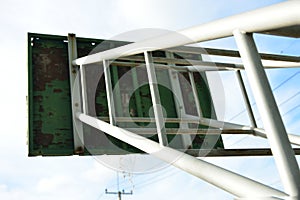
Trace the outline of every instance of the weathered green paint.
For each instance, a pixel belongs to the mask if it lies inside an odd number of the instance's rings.
[[[28,93],[29,109],[29,156],[35,156],[39,155],[48,156],[54,156],[73,155],[73,131],[71,105],[71,94],[69,80],[67,37],[28,33],[28,83],[29,89]],[[136,117],[149,117],[149,114],[153,116],[149,110],[152,106],[149,87],[148,84],[141,84],[146,79],[147,75],[140,70],[134,69],[130,67],[119,67],[113,63],[111,68],[112,82],[116,103],[116,108],[117,116],[126,116],[126,113],[130,113]],[[87,126],[84,126],[84,141],[86,149],[82,155],[99,154],[125,154],[131,152],[141,153],[137,149],[106,134]],[[159,83],[165,83],[158,86],[162,105],[166,112],[167,117],[173,118],[178,117],[175,107],[175,100],[171,90],[165,87],[170,85],[167,70],[160,70],[157,74],[157,79]],[[81,57],[91,53],[101,51],[126,44],[125,42],[82,38],[76,38],[77,44],[78,56]],[[205,117],[214,117],[214,112],[211,101],[210,92],[204,78],[197,73],[193,73],[195,78],[203,113]],[[99,117],[108,117],[108,111],[104,77],[102,76],[99,81],[94,98],[95,102],[95,114]],[[122,101],[126,92],[126,87],[138,86],[141,85],[131,96],[129,100],[129,108],[123,108]],[[118,85],[118,81],[127,71],[131,71],[131,81],[128,86]],[[196,136],[193,142],[192,148],[199,148],[203,140],[201,136]],[[176,123],[165,123],[166,128],[177,128],[180,126]],[[162,51],[153,52],[153,57],[164,57],[165,53]],[[155,123],[135,123],[139,126],[155,127]],[[133,123],[119,123],[118,125],[122,127],[131,127]],[[221,138],[215,147],[223,147]],[[168,141],[174,140],[174,135],[168,135]],[[191,103],[193,99],[188,97],[186,98],[187,103]],[[148,138],[158,141],[157,136],[153,136]],[[190,58],[195,59],[195,55],[184,55]],[[94,48],[101,43],[100,47]]]

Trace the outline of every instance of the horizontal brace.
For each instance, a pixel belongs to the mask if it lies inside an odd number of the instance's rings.
[[[197,149],[193,149],[183,150],[186,153],[193,156],[198,157],[214,157],[233,156],[272,156],[272,152],[270,148],[262,148],[258,149],[207,149],[209,150],[201,149],[202,150]],[[296,155],[300,155],[300,148],[296,148],[294,149],[293,149]]]
[[[182,129],[170,128],[166,128],[166,134],[173,135],[185,135],[183,134],[192,135],[211,135],[230,134],[247,134],[251,135],[253,134],[253,130],[246,130],[228,129],[224,130],[216,129]],[[155,129],[153,128],[124,128],[127,130],[140,135],[152,135],[157,134]]]
[[[179,66],[184,67],[188,67],[192,66],[195,67],[200,70],[203,69],[200,67],[212,67],[215,71],[220,70],[243,70],[244,68],[243,64],[241,63],[230,63],[218,62],[204,61],[189,59],[166,58],[161,57],[152,57],[156,67],[156,63],[172,64],[168,67],[174,68],[178,68]],[[300,61],[296,62],[277,60],[276,61],[272,60],[262,60],[262,61],[264,68],[296,68],[300,67]],[[142,63],[137,63],[137,65],[143,65],[144,59],[143,61],[143,57],[139,56],[132,56],[128,57],[122,57],[117,59],[117,61],[119,60],[132,61],[138,61]],[[176,66],[172,66],[173,63],[173,65],[178,65]]]
[[[243,64],[239,63],[225,63],[219,62],[199,61],[195,60],[175,59],[171,60],[168,58],[154,58],[154,64],[156,69],[174,69],[178,71],[196,71],[194,72],[201,71],[227,71],[244,70]],[[139,56],[134,56],[130,57],[123,57],[111,62],[112,65],[120,67],[144,67],[145,63],[143,62],[143,58]],[[266,61],[262,60],[264,67],[270,69],[277,68],[300,68],[300,63],[292,62]]]
[[[204,62],[200,63],[200,62],[194,65],[191,65],[191,63],[184,65],[178,65],[174,66],[174,64],[169,64],[167,63],[163,64],[159,63],[155,63],[155,68],[158,69],[174,69],[178,71],[186,71],[184,72],[191,71],[215,71],[242,70],[244,69],[242,65],[238,64],[220,63],[208,62]],[[127,62],[117,61],[119,60],[112,62],[113,67],[114,66],[123,67],[144,67],[145,63]]]
[[[186,118],[164,118],[165,122],[168,123],[192,123],[199,124],[215,128],[222,129],[226,129],[245,130],[252,130],[252,128],[248,126],[241,125],[227,122],[219,121],[214,119],[204,118],[200,118],[196,116],[190,115],[186,115]],[[115,117],[116,122],[156,122],[154,121],[155,119],[154,118],[150,118],[128,117]],[[103,121],[109,121],[108,117],[99,117],[97,118]]]
[[[226,63],[213,62],[197,60],[189,59],[168,58],[160,57],[153,57],[153,62],[156,63],[160,63],[171,64],[189,66],[193,65],[204,66],[210,66],[215,67],[219,66],[233,68],[237,68],[236,64]],[[121,57],[116,60],[136,61],[138,61],[142,62],[141,65],[144,61],[144,57],[138,56],[132,56],[128,57]]]
[[[205,48],[199,47],[185,46],[181,46],[179,47],[169,48],[165,50],[175,53],[179,53],[197,54],[202,55],[200,54],[214,55],[218,56],[235,57],[240,57],[239,51],[223,49]],[[259,53],[260,57],[265,60],[285,61],[292,62],[300,62],[300,57],[296,56],[283,55],[273,54]]]
[[[201,120],[197,117],[196,116],[188,115],[187,118],[165,118],[165,122],[168,123],[191,123],[200,124],[219,129],[219,130],[214,132],[221,134],[250,134],[264,138],[267,138],[267,134],[264,129],[258,128],[254,128],[254,129],[250,127],[232,123],[219,121],[214,119],[202,118]],[[154,122],[154,118],[120,117],[115,117],[116,121],[119,122]],[[289,139],[291,143],[291,144],[298,145],[300,146],[300,136],[292,134],[288,134]],[[130,129],[130,128],[127,130],[133,130],[131,131],[136,132],[145,131],[144,135],[155,133],[155,130],[147,129],[149,130],[141,129]],[[98,119],[108,122],[110,118],[106,117],[99,117]],[[175,134],[176,130],[166,129],[170,132],[167,134]],[[189,134],[184,131],[179,131],[177,134]],[[212,128],[211,130],[206,133],[208,134],[213,134],[214,130]],[[201,131],[201,128],[197,134],[204,134],[205,131]],[[196,133],[196,129],[190,132],[192,133]]]
[[[297,145],[300,146],[300,137],[299,135],[291,134],[288,133],[287,136],[288,134],[288,138],[291,144]],[[254,135],[257,136],[264,138],[267,138],[267,132],[266,134],[265,130],[259,128],[255,128],[253,129],[254,131]]]
[[[155,118],[137,117],[115,117],[115,120],[118,122],[155,122]],[[201,121],[198,119],[180,118],[164,118],[164,121],[167,123],[178,123],[182,122],[193,123],[198,123]],[[98,117],[98,119],[105,121],[107,121],[109,120],[108,117]]]

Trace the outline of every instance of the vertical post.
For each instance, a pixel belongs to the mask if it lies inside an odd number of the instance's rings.
[[[291,199],[299,199],[300,183],[300,174],[299,169],[294,152],[293,152],[281,117],[265,72],[252,35],[236,30],[233,33],[250,83],[255,98],[260,112],[269,141],[275,161],[285,189],[287,193],[291,196]]]
[[[87,93],[86,88],[87,90],[86,84],[85,67],[82,65],[81,64],[79,69],[80,71],[80,77],[81,87],[81,91],[82,105],[83,113],[88,114],[88,107],[87,103],[88,103],[87,97]]]
[[[119,190],[118,192],[118,199],[121,200],[121,194],[122,194]]]
[[[75,94],[74,91],[76,89],[80,89],[74,86],[76,85],[80,85],[79,82],[78,73],[79,75],[79,70],[78,66],[73,66],[72,61],[76,59],[77,57],[77,50],[76,35],[74,34],[68,34],[68,48],[69,70],[70,83],[71,99],[72,108],[73,128],[73,132],[74,150],[75,154],[79,154],[83,153],[84,149],[83,127],[81,122],[76,118],[76,113],[82,111],[82,103],[80,95],[80,91],[75,91]],[[76,126],[74,122],[76,122],[78,126]]]
[[[203,117],[203,116],[199,100],[198,95],[198,94],[194,78],[193,74],[194,73],[189,71],[188,74],[189,74],[189,78],[191,83],[192,90],[195,101],[197,112],[200,119],[200,121]]]
[[[110,124],[115,125],[115,108],[113,95],[111,79],[111,75],[109,65],[109,61],[105,60],[103,60],[104,75],[106,88],[106,93],[108,106],[109,116]]]
[[[240,70],[238,70],[236,71],[236,75],[241,91],[242,91],[242,95],[244,100],[247,112],[250,120],[251,126],[251,127],[256,128],[257,126],[253,112],[249,99],[244,83],[242,78]]]
[[[141,98],[140,94],[137,93],[137,91],[135,91],[136,106],[137,110],[137,116],[139,117],[143,117]],[[137,89],[139,88],[138,77],[136,67],[134,67],[131,69],[132,77],[133,87]]]
[[[144,52],[145,59],[147,72],[150,90],[153,107],[154,114],[156,125],[158,136],[159,141],[160,145],[165,146],[169,145],[168,144],[167,138],[165,134],[166,130],[165,132],[164,118],[162,109],[161,104],[158,87],[156,75],[152,57],[151,52]]]
[[[180,83],[178,75],[179,72],[178,72],[173,69],[168,69],[169,76],[172,89],[173,96],[175,100],[175,103],[177,115],[180,117],[185,117],[186,113],[183,100],[182,93],[180,87]],[[192,139],[190,135],[186,135],[182,134],[183,135],[180,135],[184,149],[187,149],[191,147],[192,143]],[[188,123],[184,122],[180,122],[180,128],[183,129],[189,129]],[[171,52],[166,51],[166,57],[169,58],[174,58],[174,54]],[[175,64],[170,64],[171,66],[175,66]],[[178,101],[176,101],[177,98]]]

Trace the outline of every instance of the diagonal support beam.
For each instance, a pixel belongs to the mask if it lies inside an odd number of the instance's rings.
[[[286,194],[278,190],[235,173],[215,165],[199,159],[171,148],[163,146],[156,142],[124,129],[117,127],[93,117],[87,115],[82,113],[77,113],[77,118],[81,121],[116,138],[160,159],[165,162],[169,163],[176,167],[201,179],[234,195],[239,198],[243,198],[246,197],[250,199],[256,199],[264,197],[279,197],[283,198],[288,196]]]
[[[236,73],[236,76],[241,90],[244,101],[248,115],[251,125],[251,127],[256,128],[257,126],[253,111],[251,105],[246,89],[242,76],[240,70],[238,70],[234,73]]]
[[[286,192],[293,197],[291,199],[300,199],[300,174],[298,165],[293,151],[284,125],[274,97],[264,69],[252,35],[236,29],[233,33],[248,77],[250,84],[252,90],[263,122],[272,151],[280,175]]]
[[[161,104],[156,75],[152,56],[151,52],[144,52],[145,59],[147,72],[150,90],[153,107],[154,114],[156,126],[158,135],[159,143],[164,146],[167,146],[168,144],[167,138],[165,134],[165,129],[164,118]]]

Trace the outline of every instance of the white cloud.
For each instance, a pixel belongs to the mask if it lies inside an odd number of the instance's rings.
[[[60,187],[64,188],[68,185],[73,183],[71,182],[75,181],[70,178],[72,177],[68,177],[64,175],[65,176],[55,176],[48,178],[44,178],[42,179],[38,182],[37,187],[38,192],[42,192],[51,193],[56,192]]]

